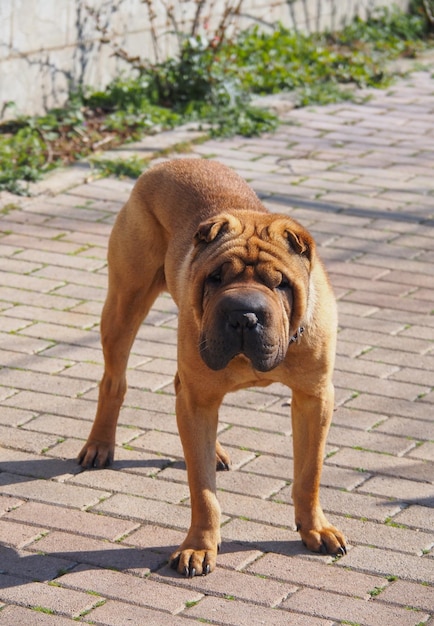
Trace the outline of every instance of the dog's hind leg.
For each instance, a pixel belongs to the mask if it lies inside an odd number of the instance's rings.
[[[218,440],[216,442],[216,467],[217,471],[224,471],[230,469],[230,456],[222,446]]]
[[[88,438],[78,457],[78,461],[84,468],[109,466],[114,456],[116,426],[120,409],[127,389],[126,370],[130,351],[138,330],[157,296],[165,287],[164,272],[160,259],[143,259],[135,265],[129,262],[128,250],[124,250],[120,237],[115,237],[115,242],[111,241],[109,256],[109,288],[101,319],[101,336],[104,358],[104,373],[100,384],[98,404],[95,420]]]
[[[155,289],[154,284],[144,295],[143,291],[126,293],[125,286],[121,295],[110,288],[101,319],[101,338],[103,349],[105,367],[103,376],[100,384],[98,404],[96,416],[86,444],[79,454],[78,461],[84,468],[95,467],[103,467],[111,464],[114,456],[115,438],[116,427],[120,409],[127,389],[126,370],[130,351],[137,332],[151,305],[160,290]]]

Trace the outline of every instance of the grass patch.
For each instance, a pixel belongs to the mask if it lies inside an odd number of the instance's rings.
[[[103,176],[114,176],[118,178],[122,178],[126,177],[133,178],[138,178],[148,166],[149,161],[146,159],[142,159],[136,156],[126,158],[109,159],[99,158],[91,159],[91,165]]]
[[[372,598],[377,596],[381,594],[385,587],[379,587],[377,586],[368,592],[370,596]]]
[[[36,606],[32,608],[34,611],[45,614],[54,615],[55,613],[55,611],[51,609],[44,607],[40,606]]]
[[[356,98],[356,87],[387,87],[393,80],[386,63],[400,56],[413,57],[430,43],[429,22],[424,15],[420,1],[413,3],[413,10],[409,15],[396,9],[376,11],[366,22],[356,19],[342,31],[307,35],[278,26],[270,32],[254,27],[242,32],[231,41],[223,32],[219,40],[198,36],[182,37],[177,56],[152,65],[144,59],[129,59],[133,76],[118,78],[101,91],[88,89],[72,94],[65,107],[53,109],[39,117],[19,116],[0,124],[0,188],[16,194],[28,194],[28,184],[54,168],[91,156],[100,151],[188,122],[201,124],[211,136],[253,136],[275,128],[278,120],[270,112],[252,105],[252,94],[271,94],[284,91],[293,93],[296,106],[327,103]],[[137,177],[144,167],[139,158],[92,161],[106,175]]]

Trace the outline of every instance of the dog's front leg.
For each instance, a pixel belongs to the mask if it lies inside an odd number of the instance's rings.
[[[292,493],[295,510],[295,518],[296,526],[306,547],[315,552],[322,552],[332,554],[346,554],[345,539],[342,533],[329,523],[322,510],[319,499],[320,481],[326,440],[332,416],[334,404],[334,389],[332,383],[318,395],[309,395],[300,391],[293,391],[292,404],[292,414],[294,457],[294,480]]]
[[[220,543],[220,509],[216,495],[216,439],[219,403],[197,403],[185,389],[179,385],[177,396],[177,419],[179,432],[183,446],[191,498],[191,525],[186,538],[177,551],[172,554],[169,560],[171,567],[187,577],[209,574],[215,567],[217,554]]]

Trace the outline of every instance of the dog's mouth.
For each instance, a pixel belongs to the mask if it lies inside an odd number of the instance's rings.
[[[239,355],[244,355],[251,363],[254,369],[261,372],[267,372],[278,366],[284,360],[289,343],[285,327],[274,315],[265,296],[259,292],[254,292],[246,295],[230,294],[222,298],[208,328],[202,331],[199,348],[202,359],[210,369],[217,371],[225,368],[233,358]]]
[[[214,341],[210,343],[206,338],[202,338],[200,348],[200,353],[203,360],[210,369],[217,371],[224,369],[236,356],[243,355],[251,362],[253,369],[260,372],[267,372],[272,370],[278,366],[283,360],[286,352],[275,346],[265,345],[260,342],[255,346],[250,343],[250,345],[238,347],[232,343],[223,343],[217,346]]]

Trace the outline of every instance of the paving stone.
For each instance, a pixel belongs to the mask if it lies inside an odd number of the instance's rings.
[[[89,424],[87,420],[75,419],[67,417],[63,417],[56,415],[44,414],[27,423],[23,427],[26,431],[31,431],[36,438],[37,433],[48,433],[46,434],[56,433],[60,437],[67,437],[84,438],[87,434]],[[140,431],[136,429],[128,429],[121,426],[117,432],[117,439],[119,443],[127,442],[139,435]]]
[[[234,427],[220,435],[220,442],[224,445],[226,444],[234,446],[238,445],[244,448],[270,453],[282,456],[287,456],[292,457],[292,439],[283,435],[278,435],[256,430],[234,426]]]
[[[260,550],[252,549],[245,545],[239,544],[235,542],[226,542],[222,544],[218,557],[218,567],[223,567],[226,569],[234,569],[238,571],[243,571],[246,567],[252,563],[263,554]]]
[[[261,624],[272,623],[278,626],[290,623],[296,626],[332,626],[332,621],[319,619],[277,609],[249,605],[235,600],[231,600],[220,598],[207,597],[193,607],[187,610],[186,614],[197,619],[210,619],[211,623],[216,623],[234,626],[246,626],[250,624],[257,626]]]
[[[175,414],[175,399],[173,395],[169,395],[166,390],[160,393],[152,393],[147,391],[132,389],[127,392],[124,406],[136,408],[137,407],[145,409],[149,411],[162,413],[174,416]],[[92,395],[97,396],[96,389],[91,394],[87,394],[87,398]]]
[[[58,435],[38,434],[17,428],[13,429],[8,427],[0,426],[0,433],[3,445],[8,446],[26,451],[39,453],[55,444],[58,439]]]
[[[275,476],[287,481],[292,479],[294,475],[293,459],[286,459],[282,457],[275,457],[261,454],[261,455],[254,457],[252,461],[243,466],[242,471],[250,472],[262,475]],[[336,487],[342,489],[353,489],[368,479],[362,472],[324,465],[321,477],[321,484],[330,487]]]
[[[333,415],[333,420],[332,422],[334,425],[347,426],[354,430],[354,429],[361,430],[369,430],[389,418],[385,415],[380,415],[377,413],[373,413],[363,410],[350,409],[345,406],[338,406]],[[357,433],[354,433],[355,439],[357,442]]]
[[[44,355],[38,354],[29,354],[29,355],[12,351],[0,350],[1,354],[0,359],[11,367],[25,369],[35,373],[56,374],[60,373],[66,368],[73,364],[69,359],[64,359],[48,358]]]
[[[87,512],[41,503],[29,501],[5,514],[4,519],[17,521],[33,525],[25,527],[29,533],[35,532],[33,526],[41,524],[42,528],[60,530],[78,535],[92,536],[113,541],[119,539],[132,532],[140,526],[136,523],[101,515],[97,515]]]
[[[422,528],[408,529],[399,523],[399,515],[395,515],[391,520],[386,520],[386,523],[381,524],[363,519],[356,519],[347,516],[343,517],[335,515],[329,520],[338,525],[345,535],[352,546],[358,544],[362,545],[392,550],[399,549],[399,551],[420,556],[425,551],[430,549],[433,543],[433,536],[428,532],[423,532]]]
[[[12,358],[19,358],[22,353],[27,354],[34,354],[40,352],[52,346],[52,342],[50,341],[25,337],[19,335],[0,332],[0,346],[3,353],[8,353],[6,352],[15,353]]]
[[[359,409],[362,407],[369,411],[377,412],[383,415],[397,416],[419,419],[427,419],[427,407],[420,402],[413,402],[407,399],[389,398],[373,394],[361,394],[345,404],[347,407],[353,409]]]
[[[18,626],[22,624],[32,624],[32,626],[73,626],[77,623],[72,619],[48,613],[44,613],[36,609],[34,610],[19,606],[10,605],[1,609],[0,614],[0,623],[7,624],[10,626]]]
[[[100,569],[96,571],[85,566],[79,566],[72,572],[61,578],[62,587],[83,591],[92,591],[104,597],[119,600],[123,600],[141,606],[157,609],[174,614],[178,613],[184,609],[187,603],[197,602],[204,596],[195,589],[178,588],[173,585],[163,583],[158,580],[145,579],[130,575],[125,575],[120,572],[113,571],[106,569]]]
[[[49,264],[54,266],[67,267],[78,269],[83,269],[89,271],[93,271],[102,267],[104,264],[99,260],[72,255],[61,254],[44,250],[45,251],[31,250],[27,250],[20,253],[14,257],[15,260],[36,263],[38,267]],[[58,207],[53,207],[54,211],[58,210]]]
[[[96,403],[88,400],[84,400],[80,398],[68,398],[67,403],[64,396],[37,392],[26,390],[22,390],[4,401],[5,407],[14,407],[28,410],[32,406],[32,411],[39,412],[45,412],[56,415],[63,415],[76,418],[77,414],[81,418],[89,420],[89,429],[95,415],[96,407]]]
[[[293,585],[253,576],[246,573],[235,571],[230,571],[219,568],[214,572],[214,576],[198,577],[191,580],[182,578],[178,580],[178,585],[193,590],[193,589],[205,595],[213,595],[225,597],[229,588],[233,598],[271,607],[279,605],[289,594],[294,592],[298,588]],[[152,576],[154,580],[163,580],[173,578],[173,571],[167,567]]]
[[[86,381],[79,381],[67,380],[59,376],[40,373],[39,376],[32,372],[27,372],[16,369],[8,369],[4,368],[2,371],[2,384],[19,389],[32,390],[45,393],[51,393],[66,396],[74,396],[85,392],[93,385]]]
[[[162,527],[158,525],[146,524],[136,530],[123,539],[122,544],[150,550],[169,556],[181,544],[185,537],[184,533],[173,529]]]
[[[264,577],[291,582],[295,585],[340,593],[369,599],[369,593],[377,587],[383,587],[387,585],[387,581],[383,578],[365,574],[337,567],[331,563],[312,562],[306,559],[301,559],[296,557],[270,553],[255,561],[247,570]]]
[[[431,612],[434,605],[434,588],[425,584],[420,584],[401,580],[397,580],[390,584],[383,590],[378,599],[385,602],[391,602],[395,604],[418,609],[428,612]]]
[[[189,508],[175,505],[122,494],[115,494],[101,504],[93,508],[96,512],[100,511],[104,513],[142,522],[153,523],[157,524],[164,520],[164,525],[187,530],[190,524],[190,512]]]
[[[0,415],[0,423],[10,427],[17,427],[23,425],[34,417],[35,413],[29,411],[7,407],[2,407],[2,412]]]
[[[74,617],[92,609],[100,602],[101,598],[92,596],[85,592],[68,589],[63,589],[59,587],[38,582],[30,582],[22,578],[0,574],[0,600],[4,602],[9,602],[35,608],[40,607],[48,611],[52,611],[64,615]]]
[[[358,330],[357,335],[355,339],[360,343],[365,343],[371,346],[378,346],[383,348],[396,349],[397,347],[397,340],[396,336],[377,332],[368,332],[364,330]],[[425,341],[412,338],[403,337],[399,336],[399,349],[405,352],[414,352],[423,353],[431,346]],[[354,340],[354,334],[348,329],[340,331],[339,338],[342,340]]]
[[[14,497],[5,495],[0,495],[0,516],[4,515],[4,514],[9,512],[20,506],[24,501]]]
[[[26,478],[5,472],[0,474],[0,486],[2,493],[20,498],[32,499],[38,501],[78,508],[90,507],[98,503],[101,499],[110,496],[109,492],[70,485],[50,480]]]
[[[432,486],[432,482],[434,482],[434,464],[429,467],[427,463],[426,481],[431,481],[431,484],[425,483],[417,483],[414,481],[390,477],[378,476],[371,478],[358,488],[358,491],[368,493],[382,495],[386,495],[390,498],[398,499],[404,502],[423,504],[430,506],[434,506],[434,496]]]
[[[3,316],[2,323],[2,331],[9,333],[15,333],[20,330],[30,325],[30,322],[24,321],[19,321],[5,315]]]
[[[434,525],[434,508],[413,504],[405,509],[393,518],[393,520],[400,524],[404,524],[413,527],[427,530],[432,532]]]
[[[33,306],[15,306],[6,313],[18,319],[34,321],[36,320],[41,321],[57,323],[62,325],[75,326],[81,328],[90,328],[99,322],[99,318],[92,316],[69,311],[63,311]]]
[[[163,560],[161,556],[157,557],[148,551],[144,551],[110,542],[104,539],[97,539],[64,532],[53,531],[40,539],[34,544],[29,546],[27,550],[37,550],[57,559],[66,559],[70,562],[102,567],[124,571],[133,569],[141,572],[142,576],[147,575],[154,565],[156,558],[159,566]]]
[[[168,613],[122,602],[109,600],[89,613],[87,619],[94,620],[95,623],[102,624],[109,626],[131,626],[131,624],[148,624],[154,626],[167,626],[168,622]],[[190,620],[183,617],[179,617],[175,615],[170,615],[170,626],[192,626],[193,623],[197,625],[197,620]]]
[[[55,291],[56,295],[64,297],[66,301],[68,299],[73,304],[80,304],[80,301],[85,300],[92,299],[95,303],[99,305],[99,310],[102,310],[102,306],[105,300],[107,292],[106,287],[87,286],[86,284],[79,284],[69,283]]]
[[[418,582],[425,582],[432,585],[434,581],[434,570],[432,566],[432,560],[422,556],[416,556],[372,547],[356,546],[348,553],[345,562],[337,563],[340,566],[352,567],[356,569],[374,574],[385,576],[396,576],[403,579]]]
[[[329,434],[328,440],[330,444],[334,444],[342,446],[351,446],[356,440],[358,447],[366,449],[390,454],[401,455],[406,453],[414,447],[414,443],[402,437],[396,437],[392,435],[378,433],[374,430],[369,432],[358,432],[355,437],[351,429],[332,424]]]
[[[10,521],[10,518],[6,516],[0,520],[0,537],[2,537],[2,542],[5,546],[9,546],[15,548],[22,548],[38,539],[47,532],[44,526],[40,527],[31,527],[24,524],[21,524]]]
[[[262,430],[267,430],[285,435],[291,434],[292,430],[289,406],[285,406],[285,412],[284,416],[276,414],[274,406],[270,407],[264,411],[260,411],[250,410],[244,407],[234,406],[223,403],[219,412],[220,421],[248,428],[259,428]]]
[[[272,501],[262,500],[257,497],[250,497],[246,495],[231,493],[224,491],[218,491],[218,498],[223,513],[233,516],[240,517],[244,520],[249,519],[266,523],[276,526],[286,526],[292,528],[294,524],[294,518],[293,507],[285,503],[284,504]]]
[[[173,463],[173,458],[166,458],[160,454],[142,452],[137,449],[132,447],[130,443],[124,446],[118,445],[115,450],[115,459],[112,466],[113,470],[121,470],[129,474],[141,475],[153,477],[158,474],[160,478],[165,478],[164,468]],[[79,446],[75,443],[72,452],[73,456],[77,455]],[[50,455],[55,454],[52,448]],[[179,478],[175,482],[183,482]],[[61,447],[57,445],[56,449]]]
[[[434,443],[430,442],[427,442],[414,449],[410,452],[408,456],[413,458],[417,458],[434,462]]]
[[[342,300],[347,300],[365,305],[374,304],[381,307],[413,312],[418,313],[422,312],[429,314],[431,310],[430,303],[426,302],[422,299],[410,298],[402,298],[390,295],[382,295],[375,293],[370,293],[370,291],[354,291],[344,296]],[[419,346],[421,350],[428,348],[427,344],[413,340],[404,342],[408,351],[412,350],[416,351]],[[385,344],[389,343],[382,338],[378,340]]]
[[[75,561],[67,555],[55,555],[40,553],[33,553],[29,550],[25,549],[15,549],[1,543],[0,548],[0,555],[2,563],[2,573],[14,576],[25,578],[31,581],[50,581],[54,579],[61,573],[70,569],[75,565]]]
[[[411,437],[420,440],[429,440],[434,439],[434,424],[432,420],[410,420],[403,418],[391,417],[375,427],[375,432],[383,432],[405,437]]]
[[[422,462],[416,459],[412,459],[404,457],[399,457],[362,450],[355,449],[343,448],[330,458],[330,463],[340,466],[353,468],[367,472],[371,472],[418,481],[424,481],[429,480],[432,475],[432,464]]]
[[[224,543],[229,542],[246,545],[251,549],[255,549],[265,552],[277,552],[285,554],[309,554],[302,544],[297,533],[293,530],[276,526],[271,526],[268,524],[241,519],[234,519],[227,523],[223,524],[221,532]],[[291,527],[295,526],[292,522]]]
[[[16,232],[11,232],[2,238],[2,246],[7,245],[13,246],[16,250],[25,249],[32,251],[35,249],[39,251],[48,251],[54,253],[66,255],[73,255],[77,253],[81,246],[76,243],[74,243],[67,241],[63,238],[55,239],[50,238],[46,239],[40,238],[35,239],[34,237],[26,233],[19,234]]]
[[[87,471],[75,476],[67,481],[67,484],[81,485],[85,487],[90,487],[94,489],[109,489],[111,492],[129,494],[172,503],[178,503],[188,498],[189,492],[187,487],[176,483],[171,483],[164,480],[155,479],[144,476],[138,476],[124,472],[120,472],[107,469],[101,469],[94,471]]]
[[[395,502],[391,502],[389,497],[376,497],[355,492],[351,492],[325,487],[321,487],[320,498],[324,511],[359,518],[365,518],[380,522],[384,522],[389,517],[398,513],[401,509],[400,503]],[[289,502],[292,500],[291,493],[292,489],[288,487],[275,496],[281,501],[285,501]]]
[[[57,324],[50,324],[42,322],[38,322],[33,325],[20,332],[25,335],[38,337],[43,337],[52,342],[56,342],[60,341],[63,343],[94,348],[100,350],[100,338],[99,333],[95,330],[85,330]],[[78,381],[76,384],[79,385]]]
[[[286,482],[281,479],[271,478],[263,476],[253,475],[246,473],[233,471],[231,472],[220,472],[218,475],[217,484],[218,488],[228,492],[257,496],[255,497],[265,498],[269,497],[285,486]]]
[[[400,607],[392,607],[354,597],[347,597],[326,591],[320,591],[309,589],[302,589],[284,603],[283,607],[301,611],[319,617],[325,617],[339,621],[344,620],[363,624],[367,626],[377,626],[379,622],[403,626],[415,626],[427,618],[427,614],[408,611]]]
[[[339,372],[363,374],[371,376],[374,376],[379,379],[390,378],[394,378],[396,373],[400,371],[397,366],[377,362],[358,359],[352,359],[339,354],[336,363],[336,371]],[[341,385],[344,386],[345,382],[345,375],[341,375]],[[335,383],[336,385],[337,378],[335,378]]]
[[[170,458],[174,457],[183,458],[183,454],[182,447],[179,435],[175,434],[160,432],[152,430],[140,436],[133,441],[132,445],[136,448],[167,455]]]
[[[50,276],[44,276],[42,270],[40,270],[40,274],[36,273],[29,275],[20,274],[19,284],[21,289],[29,291],[33,291],[46,294],[60,287],[64,284],[64,281],[57,278],[53,272]],[[0,272],[0,285],[7,287],[16,287],[17,281],[17,277],[14,273],[9,274],[5,272]]]

